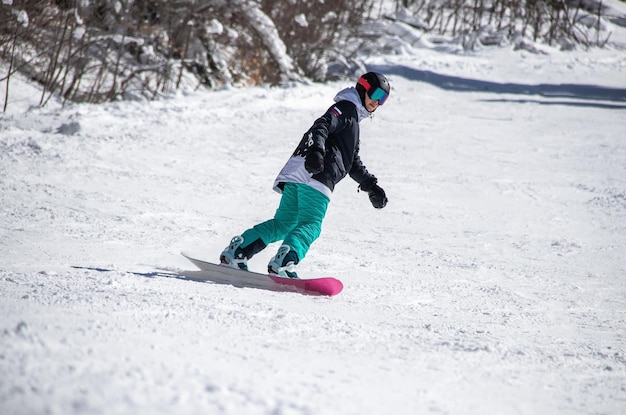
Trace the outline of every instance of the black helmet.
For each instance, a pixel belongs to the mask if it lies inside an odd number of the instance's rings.
[[[356,85],[357,90],[361,99],[363,106],[365,106],[365,93],[367,93],[370,99],[378,101],[380,105],[384,104],[390,93],[390,84],[385,76],[376,72],[368,72],[360,77]]]

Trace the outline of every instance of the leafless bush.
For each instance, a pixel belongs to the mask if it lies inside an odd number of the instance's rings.
[[[10,77],[18,70],[44,86],[39,104],[44,105],[54,94],[72,102],[92,102],[139,97],[152,98],[172,89],[205,85],[212,88],[227,84],[251,84],[300,80],[306,77],[324,80],[326,63],[347,51],[340,48],[354,25],[360,24],[359,10],[348,0],[321,3],[298,0],[287,2],[264,0],[260,2],[248,0],[15,0],[0,4],[0,59],[8,64],[8,72],[0,80],[6,82],[5,108],[8,101]],[[358,5],[365,5],[369,0],[359,0]]]
[[[355,45],[359,43],[354,41],[358,28],[363,22],[365,13],[369,7],[371,0],[340,0],[326,1],[292,0],[287,2],[283,0],[261,0],[262,7],[276,24],[291,56],[307,77],[316,80],[325,80],[328,74],[328,67],[333,64],[350,68],[349,58],[357,52]]]
[[[497,43],[505,39],[511,40],[528,38],[535,42],[542,41],[549,45],[559,44],[564,48],[571,48],[576,45],[591,46],[604,46],[608,39],[601,36],[601,20],[603,9],[602,0],[527,0],[523,1],[501,0],[396,0],[396,8],[406,10],[419,17],[422,24],[420,29],[430,32],[468,37],[463,45],[472,48],[477,37],[488,33],[487,41]]]

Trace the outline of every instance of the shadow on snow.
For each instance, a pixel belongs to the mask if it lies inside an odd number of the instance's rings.
[[[503,83],[465,78],[457,76],[440,74],[427,70],[422,70],[400,65],[376,65],[369,69],[390,75],[397,75],[408,79],[427,83],[445,90],[460,92],[480,92],[500,94],[512,94],[516,95],[539,96],[550,99],[555,98],[563,98],[583,100],[587,102],[563,101],[549,101],[526,99],[522,100],[508,99],[484,100],[492,102],[505,102],[534,103],[552,105],[593,106],[591,107],[618,109],[626,109],[626,89],[580,84],[538,84],[534,85],[515,83]],[[610,101],[617,103],[611,104],[587,101]]]

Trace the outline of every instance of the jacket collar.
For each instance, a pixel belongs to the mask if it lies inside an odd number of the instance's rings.
[[[363,105],[360,98],[358,92],[355,87],[350,87],[344,89],[337,93],[334,99],[336,103],[343,100],[351,101],[356,107],[358,116],[359,123],[363,119],[372,117],[372,114],[367,111]]]

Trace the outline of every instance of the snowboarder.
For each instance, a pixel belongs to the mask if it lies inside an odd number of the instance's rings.
[[[367,193],[373,206],[378,209],[386,206],[387,198],[383,189],[378,186],[376,177],[368,172],[359,156],[360,135],[359,121],[372,116],[373,112],[388,99],[390,91],[390,85],[384,74],[369,72],[359,78],[356,86],[343,89],[336,95],[334,104],[312,126],[304,135],[296,149],[276,178],[274,188],[282,197],[274,218],[256,225],[239,236],[235,236],[220,255],[220,261],[223,265],[248,270],[247,261],[272,242],[283,241],[277,253],[268,264],[269,273],[291,278],[298,278],[294,268],[305,256],[310,246],[320,236],[322,223],[335,185],[348,174],[359,184],[359,189]]]

